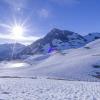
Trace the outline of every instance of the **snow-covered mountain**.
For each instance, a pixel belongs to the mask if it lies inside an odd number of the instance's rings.
[[[66,49],[77,48],[83,46],[87,43],[87,40],[82,36],[77,33],[70,31],[57,29],[55,28],[53,29],[43,38],[38,40],[25,48],[21,53],[21,55],[28,54],[44,53],[46,53],[50,52],[54,50],[59,50],[57,51]]]
[[[12,58],[12,54],[13,52],[13,56],[18,53],[22,51],[20,50],[22,50],[26,47],[24,45],[17,43],[13,44],[13,43],[9,44],[0,44],[0,60],[8,60]]]
[[[97,33],[90,33],[84,37],[87,41],[88,42],[95,41],[93,40],[100,39],[100,33],[96,32]]]

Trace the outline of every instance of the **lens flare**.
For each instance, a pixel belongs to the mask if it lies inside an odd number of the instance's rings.
[[[12,27],[11,31],[12,37],[16,40],[17,40],[23,37],[24,32],[25,30],[22,26],[18,25],[16,25]]]

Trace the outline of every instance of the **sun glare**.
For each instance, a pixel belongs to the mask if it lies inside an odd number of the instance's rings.
[[[12,37],[17,40],[21,38],[22,37],[23,37],[24,32],[24,28],[22,26],[18,25],[12,27],[12,31],[11,34],[12,32]]]

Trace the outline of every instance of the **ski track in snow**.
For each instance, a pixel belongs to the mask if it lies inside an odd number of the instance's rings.
[[[98,82],[85,82],[71,81],[57,80],[49,79],[45,79],[41,78],[41,79],[19,78],[5,78],[7,79],[0,78],[0,100],[100,100],[100,83]]]

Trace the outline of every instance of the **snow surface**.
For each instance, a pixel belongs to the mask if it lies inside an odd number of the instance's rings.
[[[95,77],[93,77],[97,72],[100,73],[100,68],[98,69],[97,67],[97,69],[92,66],[97,65],[99,65],[100,67],[100,39],[98,40],[97,40],[88,44],[84,47],[77,49],[66,50],[61,52],[56,52],[52,53],[49,57],[45,59],[40,62],[37,60],[38,65],[31,65],[34,66],[27,71],[24,71],[23,75],[24,74],[28,73],[26,74],[30,75],[43,76],[57,78],[62,78],[70,80],[78,80],[95,81],[100,81],[100,79],[98,79]],[[33,58],[32,60],[31,58],[31,62],[33,61],[34,63],[34,59],[36,59],[37,58]]]
[[[100,66],[100,40],[95,40],[97,41],[92,42],[81,48],[77,49],[73,49],[62,51],[55,52],[57,51],[55,51],[50,54],[42,55],[38,55],[32,56],[26,59],[22,62],[15,62],[13,61],[9,62],[5,62],[5,61],[0,63],[0,100],[100,100],[100,72],[100,68],[96,68],[93,66],[97,65]],[[99,76],[99,78],[96,78],[96,76]],[[91,81],[92,82],[87,82],[87,81]]]
[[[73,49],[67,50],[60,52],[56,52],[56,51],[50,54],[44,55],[40,55],[32,56],[25,60],[24,63],[29,63],[31,65],[28,65],[26,64],[26,67],[12,68],[4,69],[0,63],[0,76],[29,76],[44,77],[60,79],[72,80],[91,81],[100,81],[100,68],[94,68],[95,64],[96,65],[100,66],[100,40],[97,40],[89,44],[84,47],[77,49]],[[9,66],[12,66],[12,64],[10,65],[9,63]]]
[[[100,83],[98,82],[86,82],[70,81],[57,80],[45,79],[40,79],[24,78],[6,78],[4,79],[0,78],[0,100],[100,100]]]

